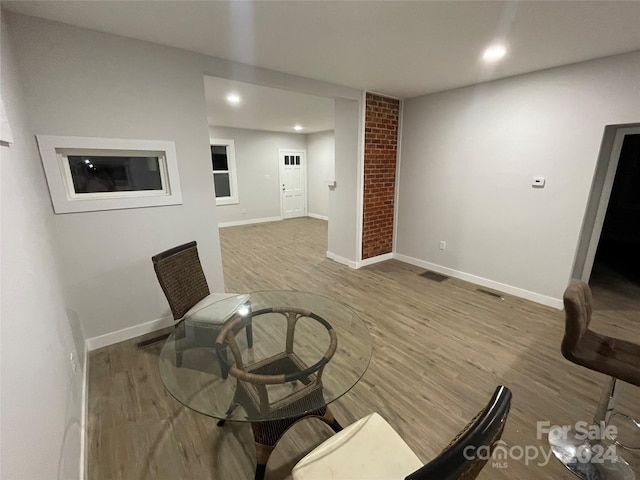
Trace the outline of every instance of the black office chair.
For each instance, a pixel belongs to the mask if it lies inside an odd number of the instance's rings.
[[[403,440],[381,416],[375,413],[361,419],[327,440],[298,462],[292,472],[293,480],[320,480],[331,478],[358,480],[382,479],[429,480],[468,480],[476,478],[486,463],[491,452],[503,433],[511,402],[512,394],[505,386],[499,386],[487,405],[438,457],[424,465]]]

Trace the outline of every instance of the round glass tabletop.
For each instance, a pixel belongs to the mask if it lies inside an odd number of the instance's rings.
[[[180,402],[189,408],[205,415],[226,420],[256,422],[296,417],[316,411],[345,394],[357,383],[367,369],[371,356],[371,339],[366,325],[349,307],[330,298],[311,293],[291,291],[267,291],[233,296],[203,307],[180,323],[168,338],[160,353],[159,370],[166,389]]]

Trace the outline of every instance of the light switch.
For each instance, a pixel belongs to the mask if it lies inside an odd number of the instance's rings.
[[[532,186],[532,187],[537,188],[544,188],[546,181],[544,177],[540,176],[535,176],[537,177],[533,177]]]

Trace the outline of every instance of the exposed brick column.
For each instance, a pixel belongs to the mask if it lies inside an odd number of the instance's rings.
[[[397,148],[398,136],[399,100],[369,93],[366,93],[365,139],[364,154],[363,234],[362,239],[362,258],[365,259],[392,252]]]

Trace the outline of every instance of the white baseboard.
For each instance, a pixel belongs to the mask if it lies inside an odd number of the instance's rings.
[[[369,265],[389,260],[394,258],[393,252],[384,254],[369,258],[356,262],[356,268],[360,268]]]
[[[563,307],[563,303],[562,299],[555,298],[544,295],[488,279],[463,272],[415,258],[400,254],[394,253],[393,258],[403,262],[466,281],[495,290],[502,292],[561,310]]]
[[[173,325],[174,321],[173,317],[168,316],[130,327],[95,337],[86,340],[86,344],[89,351],[90,351],[120,342]]]
[[[80,480],[84,480],[88,479],[88,458],[87,437],[88,415],[88,387],[89,365],[89,351],[87,343],[85,341],[84,354],[84,367],[82,389],[81,403],[80,440],[80,471]]]
[[[245,225],[270,222],[278,221],[282,220],[282,217],[278,216],[276,217],[269,217],[254,219],[226,222],[219,223],[218,226],[220,228]]]
[[[395,258],[393,253],[389,253],[370,258],[360,261],[353,261],[343,257],[337,255],[327,250],[326,254],[327,258],[347,266],[353,269],[357,269],[369,265],[388,260]]]
[[[307,216],[312,218],[328,221],[328,216],[312,213],[308,213]]]
[[[328,258],[338,263],[340,263],[349,267],[350,268],[356,269],[358,267],[357,266],[356,262],[347,259],[343,257],[337,255],[327,250],[326,254],[327,258]]]

